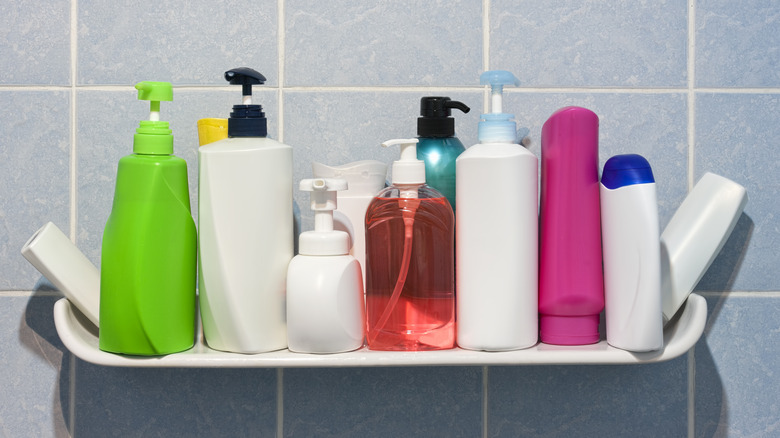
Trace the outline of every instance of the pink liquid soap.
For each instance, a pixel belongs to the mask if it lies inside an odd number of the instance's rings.
[[[423,351],[455,348],[454,221],[454,215],[446,198],[423,184],[418,190],[418,198],[400,198],[398,189],[391,187],[379,194],[368,207],[366,218],[366,300],[369,350]]]

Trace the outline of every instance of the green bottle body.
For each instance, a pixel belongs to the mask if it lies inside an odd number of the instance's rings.
[[[102,242],[99,346],[101,350],[132,355],[162,355],[187,350],[194,345],[196,319],[197,234],[190,210],[186,161],[172,155],[150,155],[134,154],[122,158],[118,166],[116,187],[112,210],[105,228]]]
[[[465,149],[463,143],[456,137],[419,137],[419,141],[417,145],[417,158],[425,162],[425,169],[426,183],[443,194],[449,202],[455,212],[456,205],[456,159]]]

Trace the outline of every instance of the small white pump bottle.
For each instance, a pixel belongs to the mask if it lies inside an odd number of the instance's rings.
[[[480,76],[480,83],[492,87],[491,113],[482,115],[478,131],[479,144],[470,147],[456,159],[456,204],[457,343],[463,349],[497,351],[521,349],[535,345],[538,340],[538,219],[537,211],[538,158],[517,142],[516,126],[512,114],[502,113],[502,86],[519,84],[517,78],[509,71],[487,71]]]
[[[365,333],[365,309],[361,269],[357,260],[349,252],[349,237],[346,232],[333,230],[333,211],[337,206],[337,191],[346,190],[348,186],[344,179],[302,179],[299,190],[311,192],[311,208],[315,214],[315,229],[301,234],[299,240],[299,253],[289,264],[287,275],[287,301],[288,347],[290,351],[301,353],[335,353],[359,349],[363,344]]]
[[[635,352],[655,351],[663,347],[663,328],[661,306],[661,271],[660,238],[656,185],[650,165],[644,157],[634,154],[613,156],[605,163],[600,184],[600,197],[607,342],[614,347]]]

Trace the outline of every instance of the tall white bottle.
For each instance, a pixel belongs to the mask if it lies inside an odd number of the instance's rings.
[[[605,299],[606,334],[608,343],[617,348],[637,352],[655,351],[663,347],[663,327],[661,305],[661,268],[660,237],[656,185],[650,165],[644,157],[634,154],[613,156],[605,163],[600,184],[600,198]]]
[[[342,179],[328,179],[319,178],[301,180],[300,190],[311,192],[311,207],[315,214],[315,229],[301,234],[299,240],[299,254],[290,262],[287,275],[287,305],[288,347],[290,351],[302,353],[336,353],[354,350],[363,346],[366,324],[362,277],[359,263],[349,252],[349,237],[346,232],[334,230],[333,210],[337,207],[337,191],[347,190],[347,181]]]
[[[348,233],[351,244],[349,253],[357,259],[361,267],[364,285],[365,283],[365,217],[368,206],[376,194],[385,187],[387,168],[385,163],[374,160],[363,160],[336,166],[331,166],[316,162],[312,163],[313,174],[315,178],[338,178],[347,180],[348,188],[338,192],[337,197],[338,203],[337,208],[333,213],[334,229]]]
[[[204,334],[209,347],[217,350],[242,353],[257,353],[283,349],[287,345],[285,301],[287,267],[293,256],[292,147],[267,138],[266,119],[261,106],[251,104],[251,85],[264,83],[265,79],[260,73],[248,68],[239,68],[225,72],[225,78],[232,84],[243,85],[243,105],[234,105],[229,121],[228,138],[202,146],[199,150],[199,297]]]
[[[483,115],[479,125],[478,136],[480,143],[469,148],[458,157],[456,162],[457,194],[456,228],[457,342],[461,348],[476,350],[499,351],[526,348],[535,345],[538,340],[538,218],[537,212],[538,160],[536,156],[518,143],[514,115],[502,112],[502,86],[507,85],[519,85],[517,78],[508,71],[487,71],[480,76],[480,83],[492,86],[491,113]]]

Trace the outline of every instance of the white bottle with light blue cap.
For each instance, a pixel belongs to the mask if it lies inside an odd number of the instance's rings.
[[[467,149],[456,159],[456,209],[457,343],[462,348],[474,350],[497,351],[521,349],[535,345],[538,340],[538,224],[537,208],[538,160],[534,154],[519,144],[514,115],[503,112],[503,86],[519,84],[519,80],[509,71],[495,70],[484,72],[480,77],[481,84],[491,86],[491,112],[481,116],[478,129],[479,143]]]
[[[607,342],[614,347],[635,352],[653,351],[663,348],[663,318],[661,304],[661,265],[660,238],[656,186],[650,165],[644,157],[634,154],[612,156],[603,167],[600,189],[601,217]]]

